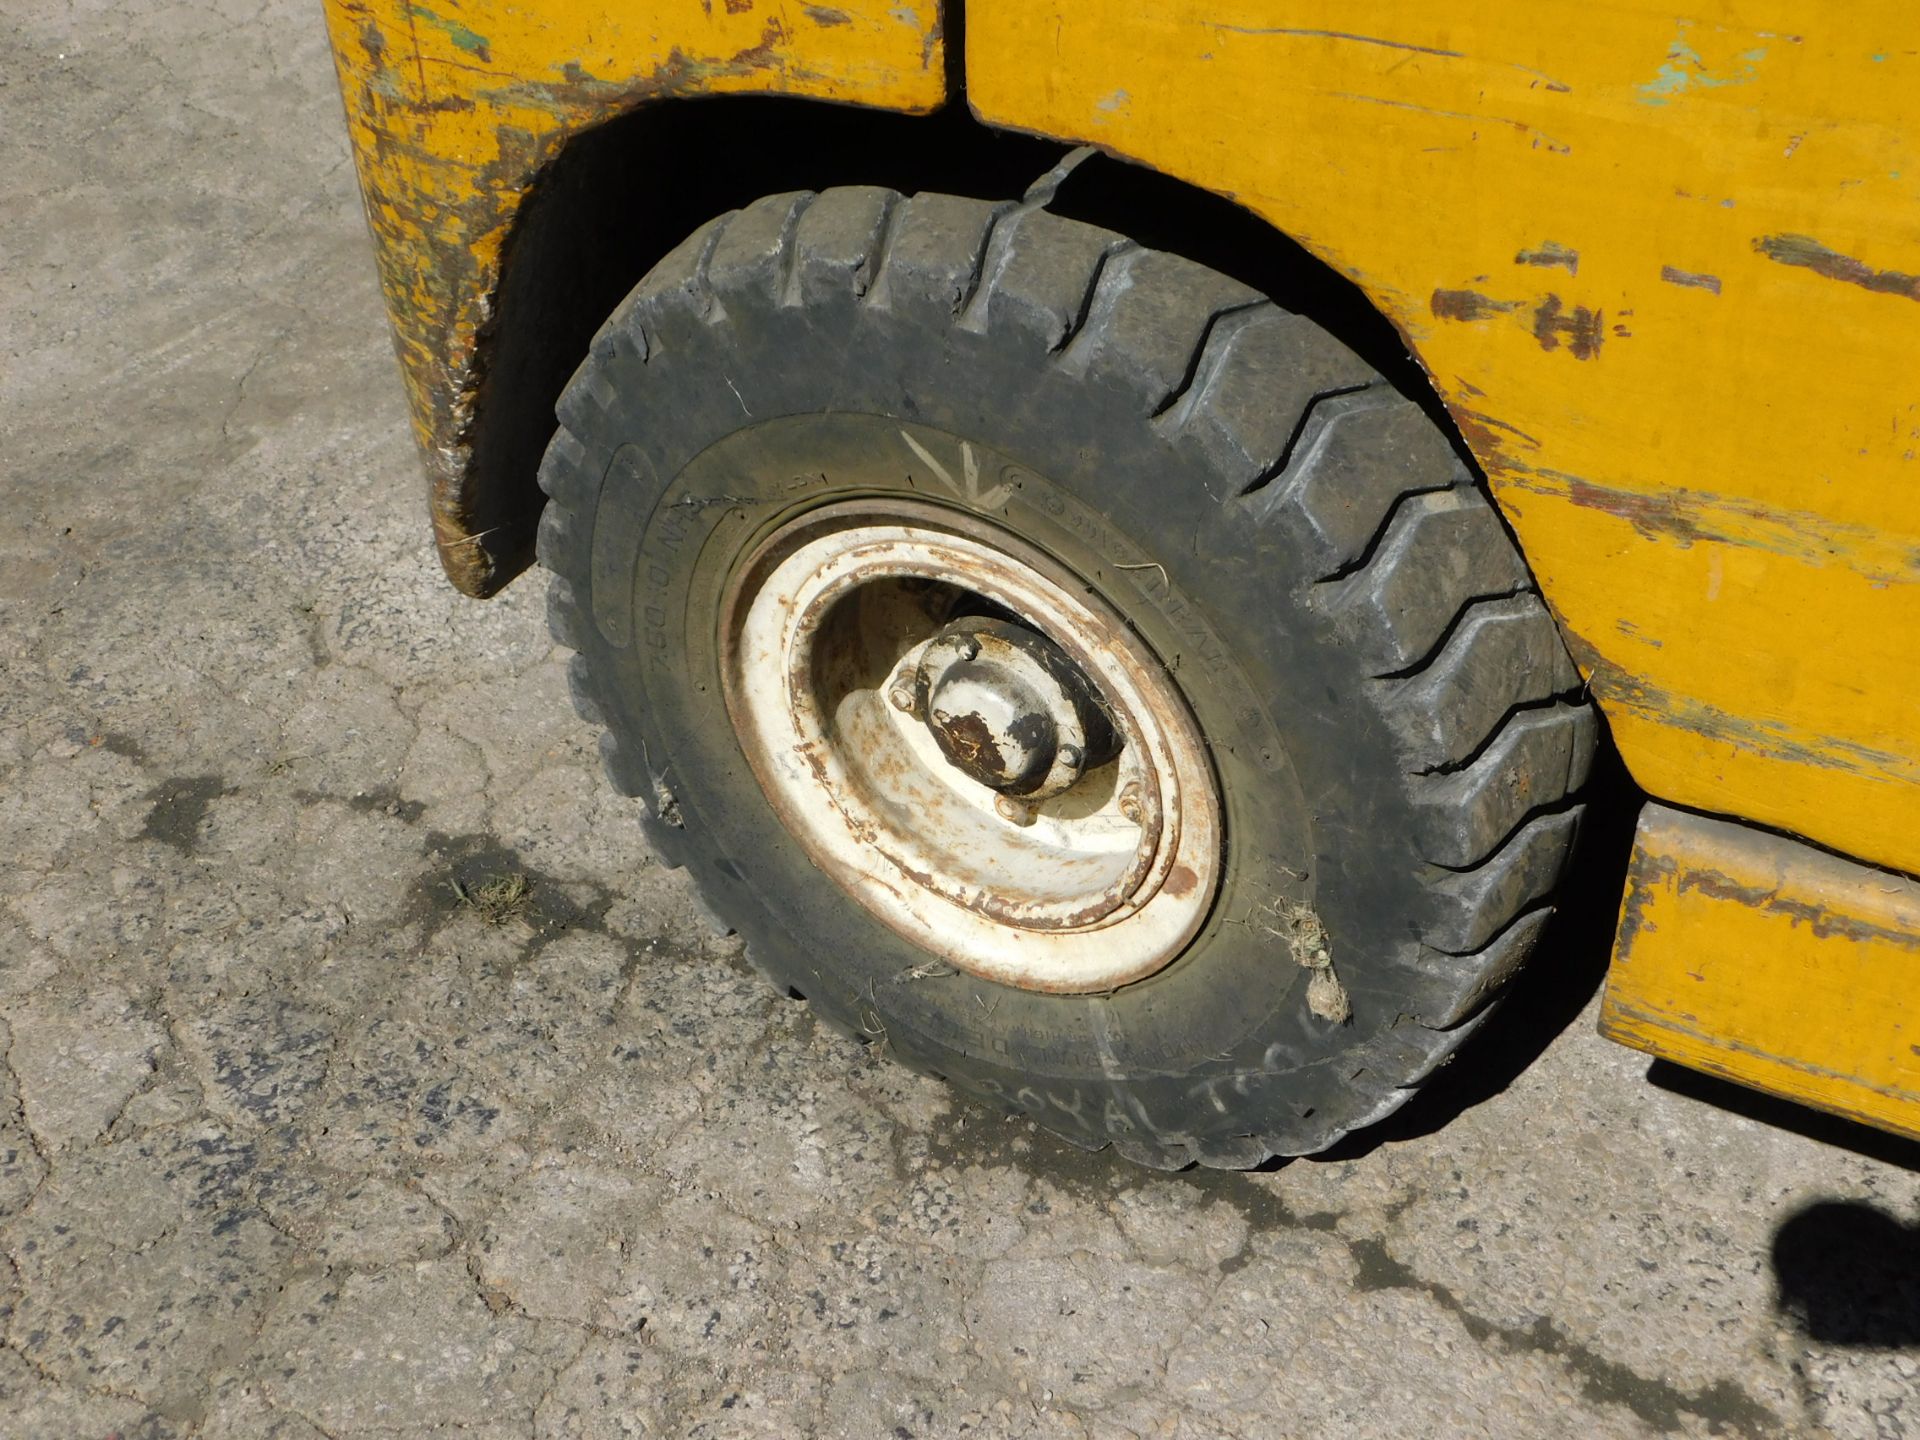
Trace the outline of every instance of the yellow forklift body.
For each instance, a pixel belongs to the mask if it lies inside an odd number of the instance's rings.
[[[1641,832],[1605,1025],[1625,1042],[1894,1127],[1914,1128],[1914,926],[1902,872],[1920,872],[1920,185],[1920,48],[1901,0],[1755,0],[1661,8],[1629,0],[1377,0],[970,0],[961,48],[969,105],[989,125],[1095,146],[1238,202],[1354,281],[1406,339],[1487,475],[1637,782],[1666,805],[1739,819],[1743,828],[1663,810]],[[478,595],[497,585],[470,521],[468,433],[504,236],[544,165],[571,136],[631,107],[679,96],[757,90],[919,113],[946,101],[948,68],[938,4],[756,0],[327,1],[357,159],[432,493],[436,538],[453,582]],[[1754,1028],[1777,1005],[1799,1018]]]
[[[1622,1043],[1866,1123],[1920,1139],[1920,882],[1864,868],[1773,834],[1651,805],[1642,814],[1601,1022],[1602,1033]]]
[[[441,560],[455,586],[472,595],[489,595],[501,582],[473,524],[470,433],[483,367],[479,344],[493,316],[505,240],[537,177],[571,137],[650,101],[722,94],[783,94],[920,113],[939,106],[946,94],[938,8],[849,0],[831,7],[710,0],[615,4],[605,0],[434,0],[324,0],[358,174],[416,432],[430,483],[430,511]]]

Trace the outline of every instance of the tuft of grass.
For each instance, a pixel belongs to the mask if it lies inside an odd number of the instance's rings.
[[[1267,907],[1262,927],[1267,934],[1287,941],[1297,963],[1306,968],[1326,969],[1331,967],[1330,945],[1325,927],[1312,908],[1300,902],[1277,897]]]
[[[1313,1015],[1332,1024],[1345,1024],[1353,1018],[1350,997],[1334,971],[1329,938],[1323,923],[1311,907],[1295,900],[1277,899],[1267,907],[1266,933],[1287,942],[1296,963],[1311,972],[1306,996],[1308,1008]]]
[[[473,909],[485,925],[498,927],[524,915],[532,900],[533,886],[524,874],[515,873],[496,877],[474,886],[468,886],[456,878],[452,883],[455,894],[463,904]]]

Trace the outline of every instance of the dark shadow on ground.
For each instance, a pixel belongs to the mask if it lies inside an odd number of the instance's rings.
[[[1665,1091],[1891,1165],[1920,1172],[1920,1142],[1882,1131],[1664,1061],[1655,1060],[1647,1072],[1647,1081]]]
[[[1576,851],[1561,889],[1557,911],[1525,967],[1509,987],[1505,1001],[1468,1043],[1402,1109],[1378,1124],[1345,1139],[1315,1158],[1339,1162],[1359,1158],[1386,1144],[1434,1134],[1469,1109],[1503,1092],[1579,1016],[1605,977],[1635,826],[1643,797],[1608,742],[1597,757],[1586,795],[1587,810]]]
[[[1812,1340],[1835,1345],[1879,1349],[1920,1347],[1920,1221],[1906,1222],[1865,1202],[1828,1200],[1812,1203],[1784,1221],[1775,1235],[1771,1256],[1777,1287],[1776,1308],[1793,1319]]]

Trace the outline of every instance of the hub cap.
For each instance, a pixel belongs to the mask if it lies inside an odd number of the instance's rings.
[[[1153,973],[1175,958],[1204,922],[1218,879],[1221,843],[1220,801],[1199,731],[1166,670],[1114,612],[1069,572],[999,528],[936,507],[907,502],[856,502],[815,511],[771,534],[738,571],[723,604],[723,682],[728,716],[771,804],[813,862],[903,937],[976,975],[1029,989],[1059,992],[1105,991]]]
[[[983,619],[956,621],[938,633],[923,651],[905,709],[925,718],[945,758],[972,779],[1004,794],[1038,799],[1066,792],[1087,773],[1118,757],[1120,742],[1092,683],[1067,656],[1037,631],[1011,622]]]

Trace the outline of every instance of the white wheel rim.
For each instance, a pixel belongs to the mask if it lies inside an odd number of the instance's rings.
[[[816,865],[891,929],[962,971],[1021,988],[1059,993],[1099,993],[1140,979],[1170,964],[1204,923],[1220,876],[1221,800],[1198,728],[1166,669],[1099,596],[1031,547],[971,518],[913,502],[855,502],[812,512],[770,536],[739,570],[723,604],[723,685],[728,713],[747,759],[778,816]],[[888,704],[888,688],[913,667],[957,595],[1000,606],[1054,643],[1098,689],[1123,740],[1120,755],[1062,794],[1018,809],[1023,823],[1008,820],[1006,798],[948,764],[924,723]]]

